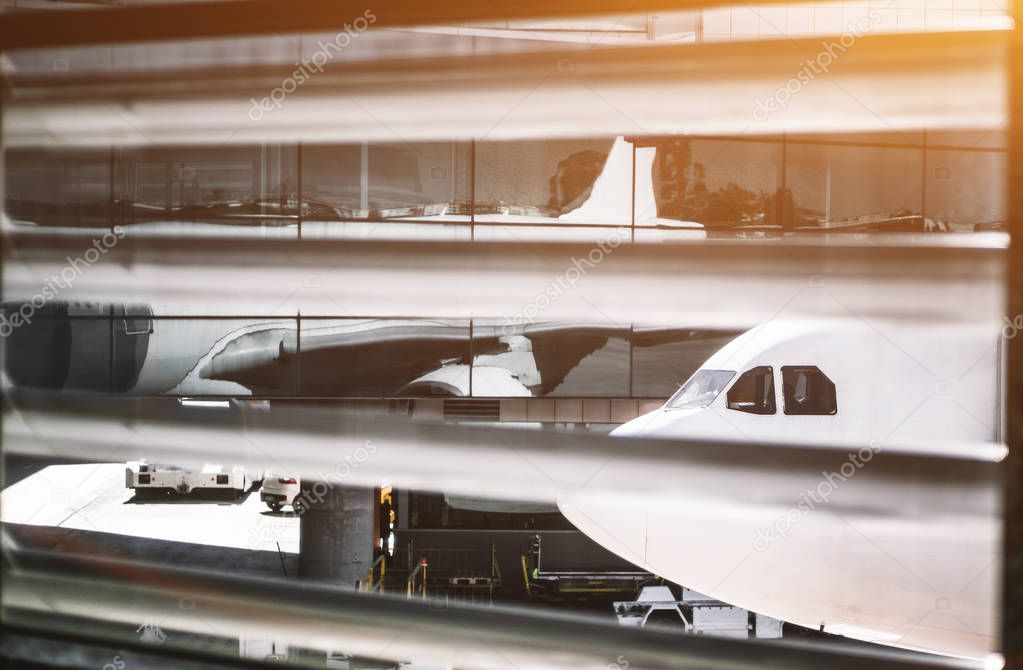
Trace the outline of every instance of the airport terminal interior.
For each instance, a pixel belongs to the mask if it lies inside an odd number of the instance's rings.
[[[336,0],[0,0],[0,231],[3,241],[0,323],[2,599],[0,665],[15,668],[308,668],[442,670],[745,668],[1023,668],[1023,446],[1023,219],[1023,36],[1012,7],[997,0],[851,0],[749,4],[725,0],[487,1]]]

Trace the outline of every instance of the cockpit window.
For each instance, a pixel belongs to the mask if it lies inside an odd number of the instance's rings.
[[[733,410],[762,415],[771,415],[776,413],[776,405],[773,374],[773,368],[769,366],[757,366],[743,373],[733,386],[729,390],[727,396],[727,407]]]
[[[784,404],[784,412],[788,415],[833,415],[837,413],[836,389],[834,383],[816,366],[782,366],[782,373]]]
[[[694,373],[686,383],[682,385],[672,398],[664,406],[669,409],[689,409],[706,407],[716,398],[735,375],[735,371],[721,370],[705,370],[701,369]]]

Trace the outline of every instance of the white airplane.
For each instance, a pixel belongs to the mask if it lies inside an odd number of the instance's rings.
[[[937,442],[997,442],[1001,435],[999,344],[998,336],[976,328],[890,327],[881,330],[862,322],[821,323],[776,320],[744,332],[708,359],[662,407],[617,428],[612,435],[635,436],[729,438],[804,444],[845,444],[862,447],[872,440],[921,445],[927,450],[940,449]],[[949,404],[962,407],[959,412],[947,413]]]
[[[748,469],[740,462],[711,470],[694,463],[692,476],[721,497],[689,510],[666,509],[653,498],[641,519],[609,500],[579,495],[558,505],[575,526],[606,548],[660,576],[731,604],[802,626],[872,642],[956,656],[982,658],[996,650],[1000,527],[995,512],[988,523],[963,524],[956,517],[922,508],[911,492],[894,504],[871,477],[870,461],[887,448],[931,454],[960,453],[963,445],[976,445],[977,457],[998,458],[1002,453],[1002,352],[998,335],[978,328],[880,326],[857,322],[835,324],[773,321],[742,334],[708,359],[662,407],[620,426],[611,435],[623,437],[729,440],[778,445],[835,445],[836,469],[782,478]],[[954,509],[979,503],[950,486],[937,492]],[[857,486],[857,501],[877,493],[875,509],[844,505]],[[598,476],[615,481],[615,462],[610,462]]]
[[[893,547],[870,542],[871,515],[837,518],[822,504],[809,512],[778,542],[769,537],[786,509],[708,506],[681,516],[652,502],[642,522],[605,501],[580,498],[558,504],[567,518],[598,543],[647,570],[718,599],[783,620],[864,640],[956,655],[980,657],[995,647],[998,526],[963,527],[956,545],[933,546],[906,515],[905,541]],[[1000,350],[993,334],[933,326],[925,333],[909,328],[785,323],[777,321],[745,333],[712,357],[663,407],[616,429],[617,436],[729,439],[770,443],[840,445],[866,456],[891,444],[932,453],[953,442],[1001,443]],[[298,351],[294,321],[180,320],[153,318],[150,310],[106,305],[54,305],[53,313],[7,338],[5,372],[15,384],[49,389],[108,391],[132,394],[224,395],[285,394],[294,386],[292,359]],[[452,396],[467,395],[470,380],[475,395],[513,396],[546,395],[585,357],[604,344],[615,328],[580,335],[578,326],[534,324],[474,330],[471,379],[465,327],[437,321],[377,320],[307,321],[302,331],[303,381],[310,395],[417,395],[426,389]],[[549,222],[610,225],[631,218],[668,239],[707,237],[701,224],[659,218],[653,184],[654,147],[636,147],[617,137],[599,174],[575,207]],[[737,464],[732,471],[712,473],[737,487],[758,485],[758,475]],[[73,319],[105,315],[115,309],[112,331],[103,320]],[[501,213],[477,217],[499,223],[516,215]],[[791,508],[807,503],[793,484]],[[627,199],[635,168],[636,205]],[[612,461],[599,476],[615,476]]]

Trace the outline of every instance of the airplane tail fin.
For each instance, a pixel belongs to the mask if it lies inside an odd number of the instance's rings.
[[[614,224],[626,225],[632,221],[633,191],[635,195],[635,221],[637,225],[657,223],[658,217],[657,204],[654,191],[652,171],[657,148],[650,146],[633,149],[633,143],[620,136],[615,140],[600,174],[593,184],[588,198],[577,208],[560,216],[559,221],[575,223],[586,223],[603,225]]]

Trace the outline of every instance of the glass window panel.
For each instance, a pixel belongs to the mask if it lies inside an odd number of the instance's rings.
[[[782,366],[784,402],[784,412],[788,415],[833,415],[837,413],[836,389],[834,383],[816,366]]]
[[[842,22],[842,6],[815,6],[813,10],[813,26],[816,34],[829,34],[838,35],[842,33],[844,29]]]
[[[477,143],[476,174],[476,220],[512,226],[519,223],[584,224],[627,224],[631,222],[631,146],[621,140],[617,143],[612,139],[496,142]],[[603,173],[606,163],[612,170],[598,188],[596,179]],[[613,148],[618,148],[612,161],[608,161]],[[598,197],[602,206],[594,207]]]
[[[709,139],[665,138],[644,141],[637,150],[636,203],[636,227],[653,226],[673,230],[681,222],[695,223],[705,228],[708,234],[720,229],[763,225],[771,195],[779,186],[782,149],[780,141],[759,142]],[[654,152],[645,165],[640,160],[650,150]],[[651,165],[648,182],[643,166]],[[643,195],[653,189],[653,197]],[[679,226],[678,235],[685,233]]]
[[[368,211],[368,194],[362,198],[362,147],[358,145],[347,145],[313,146],[307,145],[302,148],[302,182],[303,217],[308,220],[340,218],[365,218],[369,214],[359,212],[364,201]]]
[[[503,323],[487,320],[474,321],[473,337],[474,395],[485,396],[627,397],[629,393],[629,369],[630,363],[629,328],[613,326],[588,326],[554,323],[523,323],[510,319]]]
[[[141,206],[136,216],[143,219],[149,207],[162,207],[171,211],[176,218],[193,217],[206,220],[221,218],[276,214],[291,215],[297,213],[296,185],[296,147],[270,145],[261,147],[188,147],[165,151],[143,149],[125,152],[119,159],[127,171],[127,184],[133,186],[124,193],[130,203]]]
[[[772,368],[768,366],[761,366],[752,369],[742,374],[729,390],[727,394],[727,405],[728,409],[752,414],[769,415],[776,413],[776,403]]]
[[[627,333],[611,334],[572,333],[568,331],[565,335],[544,346],[544,351],[561,363],[567,360],[574,360],[582,354],[575,366],[567,370],[560,382],[549,391],[549,396],[574,397],[596,396],[615,397],[629,397],[630,346]],[[544,385],[550,387],[550,374]]]
[[[763,39],[784,37],[787,35],[786,22],[786,17],[787,9],[784,7],[765,7],[757,10],[758,16],[758,37]]]
[[[283,237],[275,227],[286,227],[295,238],[298,209],[297,186],[297,145],[266,145],[227,147],[184,147],[167,150],[144,148],[119,151],[117,155],[118,223],[131,225],[129,233],[201,234],[205,232],[252,236]]]
[[[709,406],[716,398],[734,376],[735,372],[731,370],[713,370],[703,369],[697,371],[678,391],[666,404],[666,409],[697,409]]]
[[[728,39],[730,34],[731,20],[731,9],[709,8],[703,12],[703,28],[705,38]]]
[[[730,10],[731,14],[730,37],[734,39],[750,39],[757,38],[760,20],[755,11],[752,7],[737,7]]]
[[[806,144],[791,142],[787,149],[786,190],[779,196],[782,229],[878,230],[883,231],[922,230],[922,151],[909,148]]]
[[[954,9],[958,11],[968,11],[976,13],[980,12],[981,5],[980,0],[953,0]]]
[[[685,329],[643,329],[637,328],[633,335],[633,354],[632,358],[633,380],[633,395],[637,397],[666,398],[675,393],[682,381],[686,380],[713,354],[739,334],[735,332],[713,331],[697,331]]]
[[[898,10],[893,7],[882,6],[875,9],[880,18],[874,32],[894,33],[899,31]]]
[[[926,24],[925,12],[921,9],[912,8],[914,9],[898,9],[898,20],[899,30],[904,32],[909,31],[922,31]]]
[[[937,31],[943,28],[956,25],[956,19],[955,12],[949,9],[932,9],[928,8],[926,15],[926,29],[929,31]]]
[[[786,6],[786,24],[789,36],[799,36],[808,34],[812,32],[812,7],[801,5],[795,6]]]
[[[1007,193],[1004,180],[997,177],[1007,171],[1007,156],[1004,152],[951,150],[947,151],[927,151],[927,184],[926,197],[927,217],[940,230],[963,231],[985,230],[1003,228],[1007,219]]]
[[[294,351],[296,339],[295,320],[155,318],[146,305],[109,305],[53,302],[34,312],[29,321],[13,329],[11,335],[4,340],[6,372],[17,386],[63,391],[155,395],[206,396],[291,395],[294,391]],[[11,318],[21,305],[5,304],[5,318]]]
[[[471,146],[467,143],[396,143],[383,145],[322,145],[302,146],[302,179],[304,219],[308,221],[399,220],[427,223],[435,221],[469,221]],[[338,234],[353,236],[348,226],[320,226],[322,235]]]
[[[469,321],[374,319],[302,319],[301,329],[299,394],[307,396],[357,397],[377,398],[447,396],[469,396]]]
[[[485,142],[477,145],[476,214],[476,239],[510,241],[543,240],[564,240],[597,242],[610,236],[628,234],[614,227],[631,224],[633,196],[633,144],[620,137],[613,140],[536,141],[524,142]]]
[[[103,228],[111,226],[110,205],[111,199],[110,150],[70,150],[21,149],[5,151],[5,203],[7,214],[14,223],[51,227]]]

